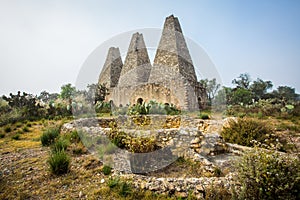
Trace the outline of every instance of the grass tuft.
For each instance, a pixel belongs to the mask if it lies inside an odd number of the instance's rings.
[[[24,126],[22,130],[24,132],[30,132],[29,128],[27,127],[29,126]]]
[[[4,138],[5,137],[5,133],[0,133],[0,138]]]
[[[64,174],[68,172],[69,172],[70,166],[70,157],[66,154],[64,150],[60,151],[52,152],[52,153],[49,158],[48,161],[50,168],[50,170],[53,174],[58,175]]]
[[[8,133],[12,131],[11,127],[10,126],[6,126],[4,129],[5,132]]]
[[[50,128],[43,132],[42,136],[41,137],[41,142],[43,146],[48,146],[52,144],[58,136],[60,132],[58,128]]]
[[[52,151],[55,152],[61,151],[65,151],[69,145],[69,142],[66,140],[62,138],[59,138],[52,146]]]
[[[111,173],[112,168],[109,166],[105,166],[107,165],[103,166],[102,173],[103,171],[104,175],[110,175]]]
[[[14,140],[20,140],[20,134],[18,133],[12,136],[13,141]]]

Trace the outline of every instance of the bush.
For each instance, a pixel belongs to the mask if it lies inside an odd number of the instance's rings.
[[[70,142],[72,142],[79,143],[80,141],[80,137],[77,131],[75,130],[76,131],[72,131],[70,137]]]
[[[102,171],[104,174],[105,175],[110,175],[111,173],[112,168],[110,166],[104,165],[102,169]]]
[[[27,122],[26,125],[28,127],[32,127],[32,124],[29,122]]]
[[[117,193],[122,197],[127,197],[127,196],[132,194],[132,188],[130,184],[123,181],[121,181],[119,177],[114,177],[116,178],[110,178],[107,183],[107,185],[108,185],[110,189],[113,189],[119,192]]]
[[[49,165],[50,167],[50,171],[54,174],[58,175],[63,174],[68,172],[70,167],[70,157],[66,154],[64,150],[60,151],[52,152],[48,160]]]
[[[18,133],[16,134],[13,136],[12,135],[12,139],[16,140],[20,140],[20,134]]]
[[[110,134],[109,136],[111,140],[111,142],[115,145],[120,148],[125,148],[126,144],[125,145],[126,134],[125,132],[116,130],[113,130]]]
[[[237,165],[237,181],[241,184],[242,188],[239,192],[239,199],[299,199],[300,183],[300,171],[299,164],[300,166],[299,158],[289,156],[277,153],[256,148],[246,153],[238,162]]]
[[[236,120],[230,120],[228,126],[223,127],[221,134],[224,139],[226,142],[235,143],[241,145],[252,147],[255,145],[255,141],[264,144],[271,145],[275,140],[274,134],[272,130],[264,123],[260,121],[254,119],[246,118],[239,118]]]
[[[125,182],[121,182],[120,184],[119,193],[120,196],[125,197],[131,194],[131,185]]]
[[[5,133],[0,133],[0,138],[4,138],[5,137]]]
[[[29,132],[30,131],[28,127],[26,126],[24,126],[22,130],[24,132]]]
[[[150,114],[167,115],[179,115],[181,112],[175,105],[166,103],[164,104],[156,102],[151,100],[149,103],[136,104],[129,107],[128,110],[127,114],[130,115],[146,115]]]
[[[58,136],[60,132],[61,131],[57,128],[50,128],[43,132],[42,136],[41,137],[41,142],[43,146],[48,146],[52,144]]]
[[[108,102],[106,102],[98,101],[95,106],[95,111],[98,113],[110,113],[111,111],[111,104]]]
[[[66,150],[69,145],[69,142],[66,140],[62,138],[60,138],[53,144],[52,149],[52,151],[55,152],[62,151]]]
[[[6,126],[4,129],[5,132],[8,133],[12,131],[11,127],[10,126]]]
[[[20,128],[23,124],[20,122],[18,122],[14,125],[18,128]]]
[[[199,115],[200,119],[207,120],[205,119],[209,119],[209,115],[205,113],[202,113]]]
[[[126,144],[126,149],[129,149],[131,152],[136,153],[145,153],[152,152],[160,148],[156,145],[156,141],[155,138],[141,137],[131,137],[130,141]]]
[[[108,188],[113,188],[119,185],[120,181],[121,180],[117,177],[115,178],[110,178],[107,183],[107,185],[110,187]]]
[[[157,142],[155,138],[153,137],[136,137],[129,135],[122,131],[114,130],[112,130],[109,134],[109,138],[113,144],[120,148],[129,150],[130,152],[137,153],[145,153],[152,152],[160,148],[158,146],[156,143]]]

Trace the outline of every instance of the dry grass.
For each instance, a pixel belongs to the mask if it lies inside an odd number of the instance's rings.
[[[0,138],[0,170],[3,174],[0,177],[0,199],[80,199],[79,196],[83,199],[175,199],[175,197],[158,196],[149,191],[140,191],[136,189],[132,189],[132,194],[125,198],[121,197],[118,192],[108,187],[107,183],[110,177],[103,174],[102,169],[103,165],[91,155],[86,153],[77,155],[72,152],[72,148],[82,148],[79,142],[78,146],[71,145],[68,153],[71,157],[71,168],[69,173],[61,176],[56,176],[51,174],[47,162],[50,152],[50,147],[42,147],[41,143],[39,139],[43,130],[49,126],[56,125],[60,125],[63,121],[56,121],[40,120],[42,121],[32,122],[28,132],[22,132],[19,140],[13,140],[12,136],[23,129],[26,124],[10,124],[12,131],[5,134],[5,138]],[[196,175],[198,167],[186,162],[181,163],[177,163],[163,171],[156,172],[155,176],[171,176],[175,177],[182,176],[190,177]],[[274,127],[283,123],[299,126],[300,119],[295,121],[274,119],[265,119]],[[285,130],[279,132],[283,134],[290,134]],[[293,135],[300,134],[294,129]],[[105,183],[100,183],[103,178]],[[182,174],[183,168],[186,174]],[[0,126],[1,131],[5,128]]]
[[[19,123],[10,125],[13,131],[6,133],[5,137],[0,139],[0,172],[4,173],[0,176],[0,199],[88,199],[125,199],[118,194],[119,192],[108,187],[107,182],[110,176],[105,176],[102,171],[102,163],[96,159],[90,154],[74,154],[71,148],[82,148],[81,143],[75,144],[67,151],[71,158],[71,167],[69,173],[59,176],[54,175],[50,172],[47,160],[50,154],[50,147],[42,147],[40,140],[41,135],[43,130],[49,126],[58,125],[62,123],[61,121],[52,121],[42,120],[44,121],[33,122],[29,128],[29,132],[21,133],[20,140],[13,140],[11,137],[20,129],[24,126]],[[167,199],[162,196],[157,196],[150,192],[140,191],[133,189],[131,194],[125,198],[126,199],[135,199],[140,197],[144,199]],[[101,183],[102,178],[105,182]]]

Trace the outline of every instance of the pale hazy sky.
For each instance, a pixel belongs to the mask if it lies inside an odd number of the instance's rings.
[[[231,86],[231,80],[235,78],[241,73],[248,72],[253,79],[260,78],[264,80],[271,80],[275,86],[284,85],[292,86],[300,93],[300,1],[294,0],[263,0],[251,1],[231,0],[181,1],[168,0],[160,1],[156,0],[152,1],[130,0],[125,1],[69,0],[0,0],[0,95],[12,92],[23,91],[38,94],[43,90],[51,92],[59,92],[61,85],[68,83],[75,84],[76,78],[83,63],[93,50],[105,41],[118,34],[136,29],[147,28],[162,28],[165,17],[173,14],[178,17],[185,35],[203,47],[214,63],[225,85]]]

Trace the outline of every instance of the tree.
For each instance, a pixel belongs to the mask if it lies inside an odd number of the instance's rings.
[[[216,78],[211,79],[213,80],[204,79],[200,80],[200,84],[205,88],[207,95],[208,100],[210,104],[212,103],[213,99],[214,99],[217,92],[220,87],[220,85],[221,84],[217,83]]]
[[[298,97],[300,95],[295,93],[295,88],[294,88],[287,86],[280,86],[276,89],[278,90],[273,91],[273,93],[274,97],[279,99],[285,102],[287,101],[288,102],[294,102]]]
[[[16,95],[15,95],[11,93],[9,97],[7,97],[3,95],[2,98],[3,100],[7,101],[8,104],[11,108],[15,109],[20,110],[22,117],[30,117],[28,118],[38,117],[42,115],[44,113],[40,112],[40,110],[42,107],[38,102],[38,100],[34,95],[26,93],[26,92],[21,93],[19,90]]]
[[[250,75],[246,73],[242,74],[240,74],[238,78],[233,80],[232,79],[232,83],[237,85],[237,88],[249,89],[250,84],[251,80]]]
[[[70,84],[63,85],[61,88],[60,98],[64,99],[69,100],[71,99],[72,95],[74,95],[76,91],[76,88],[74,87],[69,83]]]
[[[47,102],[49,100],[50,94],[50,93],[46,91],[42,91],[38,97],[38,99],[44,101],[42,102]]]
[[[99,84],[90,84],[87,86],[88,90],[87,92],[86,99],[87,101],[92,102],[95,104],[99,101],[104,101],[106,96],[107,94],[108,96],[108,90],[105,85]]]
[[[251,104],[253,97],[252,92],[244,88],[238,88],[234,90],[232,94],[231,101],[230,99],[231,104],[237,104],[246,105]]]
[[[267,90],[271,89],[273,86],[272,82],[270,81],[264,81],[261,79],[257,78],[257,80],[252,83],[250,87],[250,90],[253,92],[255,100],[257,100],[265,98],[267,93]]]
[[[223,86],[219,91],[218,89],[218,92],[214,99],[214,103],[217,105],[223,105],[230,104],[231,102],[232,97],[232,93],[233,93],[231,88]]]

